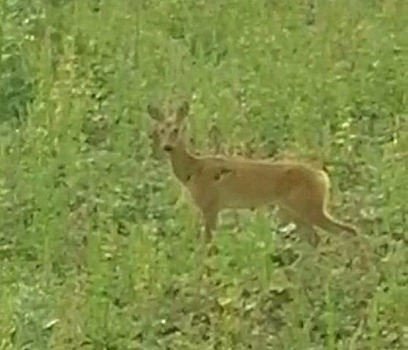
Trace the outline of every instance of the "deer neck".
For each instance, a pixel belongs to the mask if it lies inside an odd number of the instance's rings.
[[[184,142],[180,142],[179,144],[174,147],[170,154],[170,159],[173,171],[175,175],[183,184],[187,183],[194,174],[198,171],[199,163],[199,159],[189,152]]]

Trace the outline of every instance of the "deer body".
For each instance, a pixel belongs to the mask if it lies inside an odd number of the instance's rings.
[[[221,210],[229,208],[239,209],[275,205],[279,207],[279,216],[285,221],[293,221],[301,231],[312,236],[313,244],[317,244],[318,238],[315,230],[316,226],[328,231],[344,231],[357,235],[357,229],[352,226],[336,220],[328,214],[326,207],[329,197],[330,184],[328,175],[322,170],[313,168],[307,164],[291,161],[272,161],[231,158],[216,156],[196,156],[188,151],[182,129],[182,122],[188,110],[185,104],[169,119],[165,120],[159,110],[149,107],[149,114],[154,118],[160,120],[160,141],[163,149],[169,153],[173,173],[177,178],[188,190],[195,204],[201,211],[204,221],[207,240],[211,239],[212,233],[216,227],[218,215]]]

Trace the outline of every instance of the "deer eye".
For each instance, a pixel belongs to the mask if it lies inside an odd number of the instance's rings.
[[[173,133],[178,133],[179,132],[179,128],[174,128],[173,131]]]

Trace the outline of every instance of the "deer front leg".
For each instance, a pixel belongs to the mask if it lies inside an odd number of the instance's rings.
[[[214,232],[216,228],[218,215],[218,211],[214,210],[206,210],[208,211],[203,211],[203,216],[205,232],[205,241],[207,244],[211,242],[213,233]]]

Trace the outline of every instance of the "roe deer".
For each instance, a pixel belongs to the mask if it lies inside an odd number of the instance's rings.
[[[334,219],[327,211],[330,184],[328,175],[322,170],[314,168],[310,165],[294,161],[273,161],[231,158],[219,156],[197,156],[189,151],[186,144],[184,120],[189,112],[189,104],[185,101],[180,107],[169,113],[165,113],[159,108],[149,104],[148,109],[149,116],[157,121],[156,131],[161,148],[169,154],[173,172],[176,177],[188,191],[203,217],[207,243],[211,240],[213,232],[216,228],[218,215],[221,210],[228,208],[244,208],[253,209],[261,206],[274,205],[278,207],[278,216],[286,222],[294,222],[299,230],[311,238],[310,242],[314,245],[318,245],[319,239],[316,231],[316,227],[329,231],[346,232],[357,236],[358,231],[355,227]]]

